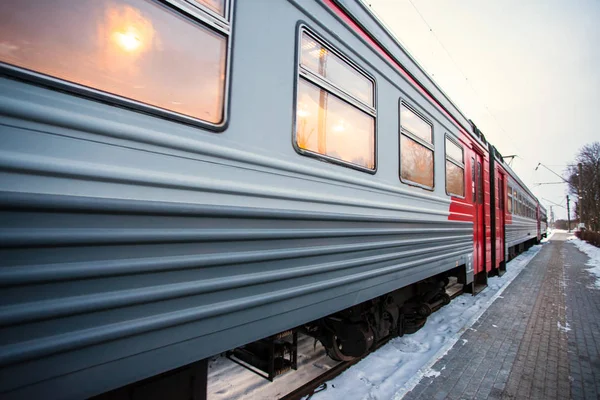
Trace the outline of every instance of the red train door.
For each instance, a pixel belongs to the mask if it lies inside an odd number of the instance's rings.
[[[505,192],[505,178],[503,174],[498,174],[498,188],[497,192],[498,198],[497,205],[498,203],[496,225],[496,262],[498,266],[500,275],[506,271],[505,254],[505,201],[506,197]]]
[[[483,175],[483,170],[482,166],[483,158],[480,154],[475,153],[472,159],[472,177],[474,216],[474,260],[475,266],[474,271],[475,275],[474,284],[475,282],[474,292],[476,293],[483,289],[487,283],[487,275],[485,265],[485,231],[484,198]]]

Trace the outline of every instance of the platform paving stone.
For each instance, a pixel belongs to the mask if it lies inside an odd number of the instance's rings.
[[[431,368],[440,375],[432,378],[425,378],[410,392],[403,397],[407,400],[429,399],[600,399],[600,291],[593,286],[594,278],[585,270],[588,257],[566,239],[571,234],[557,233],[553,237],[470,329],[465,332],[455,346]]]
[[[594,288],[594,277],[583,268],[589,258],[572,245],[563,246],[561,255],[565,268],[567,319],[569,326],[567,334],[569,347],[569,358],[572,394],[574,399],[600,399],[600,290]]]

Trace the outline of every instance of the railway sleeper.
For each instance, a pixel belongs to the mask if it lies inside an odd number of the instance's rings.
[[[271,381],[277,376],[289,371],[297,369],[297,330],[288,330],[229,351],[226,353],[226,357],[245,368]]]

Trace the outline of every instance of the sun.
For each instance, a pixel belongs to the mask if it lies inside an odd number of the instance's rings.
[[[140,37],[136,34],[135,29],[130,28],[125,32],[114,32],[112,35],[113,39],[117,45],[127,52],[134,52],[140,48],[142,44]]]

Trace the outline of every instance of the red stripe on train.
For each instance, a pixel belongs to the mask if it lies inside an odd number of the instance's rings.
[[[467,133],[457,120],[434,98],[430,95],[428,91],[406,71],[402,65],[383,48],[361,27],[341,8],[332,0],[322,0],[326,5],[348,25],[364,39],[375,49],[389,61],[396,66],[399,72],[416,88],[436,106],[445,115],[454,123],[463,134],[467,134]]]

